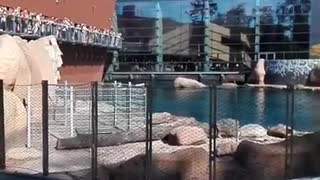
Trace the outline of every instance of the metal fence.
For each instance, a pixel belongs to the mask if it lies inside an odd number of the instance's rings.
[[[96,84],[72,86],[67,84],[60,86],[52,86],[43,81],[42,85],[28,89],[26,105],[26,125],[31,118],[31,126],[27,125],[28,132],[32,132],[25,141],[31,140],[30,146],[26,148],[19,143],[9,146],[12,140],[23,140],[23,134],[16,133],[15,138],[8,137],[9,121],[19,116],[8,116],[8,104],[14,100],[8,98],[8,90],[0,91],[0,109],[5,116],[0,116],[0,126],[7,131],[0,134],[1,151],[0,162],[1,168],[24,170],[29,173],[38,173],[56,177],[94,179],[138,179],[157,180],[164,179],[175,180],[208,179],[212,180],[282,179],[290,179],[320,176],[320,170],[318,154],[319,150],[319,141],[317,124],[320,93],[316,91],[300,90],[296,87],[267,88],[218,86],[195,89],[179,89],[146,85],[121,84],[116,82],[112,84]],[[31,101],[36,94],[37,100]]]

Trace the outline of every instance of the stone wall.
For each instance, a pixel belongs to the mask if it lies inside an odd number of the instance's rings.
[[[310,72],[315,68],[315,67],[320,66],[320,59],[296,59],[294,60],[268,60],[265,62],[266,74],[266,83],[271,84],[287,84],[291,83],[296,84],[307,84]]]

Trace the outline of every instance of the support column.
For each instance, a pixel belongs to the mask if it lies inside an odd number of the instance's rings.
[[[119,66],[119,60],[118,56],[119,58],[118,54],[119,54],[118,50],[114,50],[112,53],[112,66],[111,64],[109,68],[111,71],[112,72],[116,70],[118,70]],[[118,32],[118,26],[117,15],[115,11],[114,12],[112,18],[112,25],[111,25],[114,32]]]
[[[260,9],[261,3],[260,1],[262,0],[256,0],[256,6],[255,23],[255,59],[253,60],[257,61],[259,59],[260,47]]]
[[[204,69],[202,69],[206,72],[210,71],[210,67],[211,65],[209,53],[210,53],[210,31],[209,27],[210,21],[210,9],[209,0],[204,0],[204,19],[203,17],[204,23],[204,37],[203,52],[204,62],[205,60]]]
[[[156,19],[157,17],[156,24],[156,57],[157,55],[156,60],[157,58],[156,71],[159,72],[160,72],[164,70],[163,59],[163,28],[162,13],[159,1],[156,5],[155,10],[156,8]]]

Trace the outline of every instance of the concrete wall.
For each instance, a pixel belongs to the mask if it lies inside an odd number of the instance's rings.
[[[98,27],[103,28],[111,28],[111,18],[115,8],[115,0],[1,0],[0,5],[11,7],[15,7],[19,6],[35,12],[50,16],[59,17],[61,18],[66,17],[76,22],[80,23],[84,23]]]

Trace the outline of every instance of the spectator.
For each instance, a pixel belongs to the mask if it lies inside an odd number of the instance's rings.
[[[114,46],[119,47],[121,44],[122,37],[121,33],[117,33],[111,30],[107,29],[100,29],[96,27],[92,26],[88,26],[84,24],[77,24],[68,19],[69,18],[60,19],[53,17],[44,16],[44,15],[31,12],[25,9],[21,11],[21,6],[14,9],[6,7],[0,6],[0,31],[5,31],[36,35],[36,36],[53,35],[59,39],[63,39],[68,41],[72,41],[84,43],[88,43],[105,46]]]

